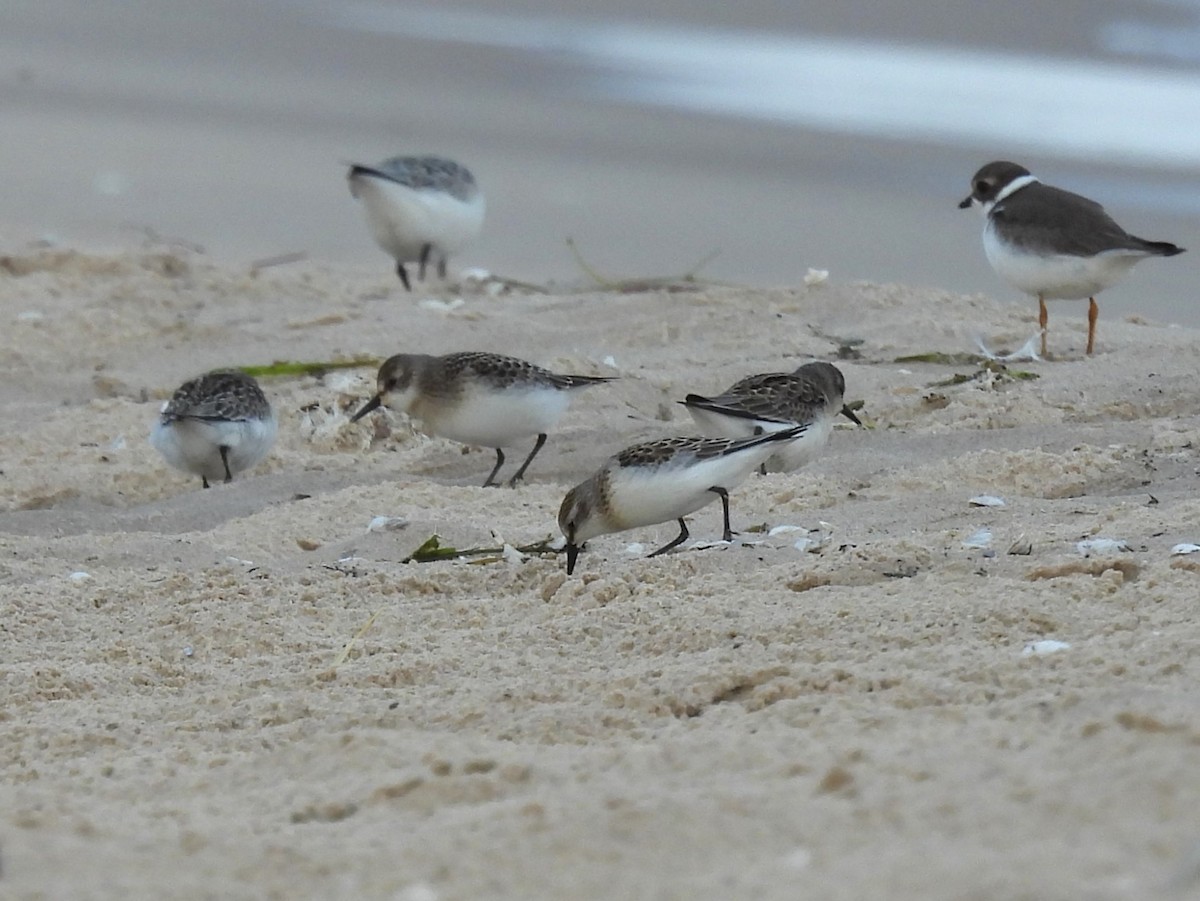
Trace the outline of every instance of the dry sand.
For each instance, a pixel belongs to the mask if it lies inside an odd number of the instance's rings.
[[[103,254],[31,250],[0,265],[0,410],[5,422],[0,502],[0,896],[7,898],[508,898],[1133,899],[1193,896],[1200,888],[1199,556],[1172,556],[1175,544],[1200,540],[1198,332],[1101,317],[1097,356],[1083,359],[1084,307],[1060,302],[1051,308],[1052,361],[1012,364],[1036,380],[986,373],[958,385],[933,385],[978,366],[895,362],[907,353],[972,351],[974,335],[1014,348],[1034,333],[1035,304],[837,281],[801,288],[493,295],[456,291],[403,294],[386,271],[302,263],[252,274],[170,246]],[[837,344],[824,335],[862,339],[859,358],[838,362],[872,429],[839,429],[823,459],[798,473],[753,478],[732,494],[734,526],[758,543],[643,559],[629,545],[666,541],[673,526],[593,539],[571,579],[559,557],[405,564],[402,560],[433,533],[458,547],[535,542],[551,534],[562,494],[613,452],[641,438],[692,431],[676,400],[689,390],[713,391],[744,375],[834,357]],[[211,490],[164,465],[145,440],[160,403],[181,381],[213,366],[456,349],[500,350],[562,370],[622,377],[579,396],[519,490],[479,488],[493,455],[415,433],[401,416],[348,423],[373,381],[370,369],[264,381],[282,423],[276,451],[255,471]],[[694,539],[718,537],[719,506],[691,517]],[[750,526],[802,525],[817,549],[797,550],[797,531],[768,537]],[[1081,555],[1079,540],[1120,539],[1130,548]],[[376,515],[407,519],[397,531],[367,532]],[[981,527],[992,532],[990,549],[963,545]],[[1050,654],[1023,653],[1038,640],[1070,645]],[[984,493],[1004,498],[1003,507],[971,506]]]

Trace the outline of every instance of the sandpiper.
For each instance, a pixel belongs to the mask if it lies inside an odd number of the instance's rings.
[[[594,536],[676,520],[681,528],[678,536],[648,556],[655,556],[671,551],[690,536],[683,517],[720,498],[723,509],[723,541],[733,539],[729,512],[728,491],[739,484],[774,452],[779,443],[794,440],[810,426],[795,425],[787,429],[741,439],[690,437],[666,438],[632,446],[611,457],[595,474],[569,491],[561,504],[557,522],[566,539],[567,571],[573,573],[580,548]]]
[[[396,261],[396,271],[406,290],[412,290],[406,264],[417,262],[419,278],[424,279],[427,265],[435,261],[440,278],[446,278],[448,257],[479,237],[485,212],[485,200],[471,172],[455,161],[435,156],[398,156],[373,165],[351,164],[348,177],[352,195],[363,202],[369,226],[378,245]]]
[[[234,474],[254,467],[269,453],[277,434],[277,421],[268,401],[255,379],[241,372],[217,370],[185,382],[163,406],[160,416],[151,433],[150,442],[171,466],[201,476],[203,488],[209,488],[209,479],[231,481]]]
[[[711,397],[689,394],[682,403],[705,434],[733,438],[746,437],[784,429],[796,424],[805,424],[810,427],[794,441],[778,447],[762,465],[762,471],[788,472],[803,466],[819,455],[828,442],[837,416],[842,415],[861,426],[861,422],[853,411],[844,405],[845,381],[842,372],[831,363],[819,361],[805,364],[790,373],[768,373],[749,376],[737,382],[719,395]]]
[[[536,434],[534,447],[508,484],[514,487],[547,440],[547,433],[567,409],[572,391],[612,379],[605,377],[557,374],[523,360],[487,352],[463,352],[440,356],[401,354],[387,359],[378,370],[377,393],[352,417],[354,422],[381,406],[396,408],[421,421],[428,432],[460,443],[496,449],[496,462],[483,487],[496,486],[495,478],[505,460],[502,449]]]

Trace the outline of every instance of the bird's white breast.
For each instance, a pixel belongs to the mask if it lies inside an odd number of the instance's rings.
[[[810,427],[797,438],[787,443],[775,446],[775,452],[766,460],[767,471],[788,472],[797,469],[819,456],[829,439],[834,427],[834,414],[823,411],[811,419]],[[715,437],[741,438],[778,431],[792,427],[795,423],[737,417],[694,406],[687,407],[703,434]]]
[[[717,495],[708,489],[715,486],[730,490],[746,479],[774,450],[770,443],[724,456],[700,460],[690,457],[651,466],[614,467],[611,473],[606,518],[615,530],[629,529],[677,519],[697,510],[717,499]]]
[[[212,481],[224,479],[225,471],[220,452],[222,446],[228,448],[227,455],[231,473],[235,474],[253,467],[269,453],[277,435],[277,423],[274,414],[268,418],[218,422],[186,419],[165,423],[160,421],[155,424],[149,441],[173,467],[202,476]]]
[[[1133,265],[1147,255],[1133,251],[1113,250],[1089,257],[1060,254],[1042,256],[1005,241],[989,217],[983,233],[985,255],[997,274],[1024,293],[1049,299],[1082,299],[1091,297],[1121,280]]]
[[[443,191],[414,189],[389,180],[368,176],[359,176],[356,180],[356,194],[364,204],[369,226],[378,245],[398,261],[411,261],[419,258],[424,247],[429,244],[445,255],[453,254],[477,238],[481,230],[486,205],[481,192],[465,202]]]
[[[454,441],[475,446],[495,448],[511,446],[535,435],[548,432],[568,408],[571,392],[542,385],[496,389],[481,385],[467,388],[460,397],[450,400],[434,400],[413,404],[410,408],[414,415],[422,420],[427,431]]]

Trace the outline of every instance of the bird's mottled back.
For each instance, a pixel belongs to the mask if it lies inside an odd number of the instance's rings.
[[[383,161],[374,166],[357,164],[351,167],[351,175],[376,175],[417,190],[430,190],[443,192],[463,201],[468,201],[477,194],[479,190],[473,175],[465,166],[452,160],[436,156],[397,156]]]
[[[232,422],[266,418],[270,416],[269,402],[254,378],[239,371],[218,370],[203,375],[187,382],[178,388],[160,415],[164,423],[185,419]]]
[[[628,447],[615,456],[618,468],[661,465],[677,459],[681,462],[685,460],[702,460],[721,456],[749,444],[761,443],[761,438],[739,439],[696,437],[665,438]]]
[[[580,376],[558,374],[521,359],[487,352],[460,352],[440,358],[440,366],[444,375],[459,378],[465,373],[470,373],[497,388],[507,388],[519,385],[544,386],[565,389],[584,386],[611,380],[606,377]]]
[[[753,375],[741,380],[717,397],[688,396],[684,404],[735,414],[748,414],[763,421],[794,422],[807,422],[830,408],[840,406],[845,388],[844,376],[836,367],[826,362],[816,362],[803,365],[791,373],[769,373]]]

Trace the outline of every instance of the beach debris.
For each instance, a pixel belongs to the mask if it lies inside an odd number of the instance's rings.
[[[359,564],[366,564],[368,561],[364,558],[357,556],[352,550],[339,558],[332,564],[322,564],[322,568],[353,578],[357,578],[363,574],[359,568]]]
[[[635,555],[642,555],[645,551],[645,545],[639,542],[631,542],[626,546],[625,551],[626,554]]]
[[[767,537],[774,537],[778,535],[796,532],[802,532],[806,533],[810,530],[802,526],[786,524],[781,524],[770,528],[767,532]]]
[[[862,355],[859,349],[865,344],[865,339],[858,337],[846,337],[833,335],[823,332],[814,326],[810,325],[808,330],[816,337],[832,343],[837,347],[836,354],[839,359],[847,360],[860,359]]]
[[[376,620],[380,613],[384,608],[379,606],[370,616],[363,625],[346,643],[340,652],[331,664],[330,671],[333,672],[347,660],[355,644],[360,641]]]
[[[400,563],[420,563],[463,558],[485,558],[468,562],[479,563],[488,563],[514,559],[515,554],[523,561],[527,555],[551,555],[559,553],[559,549],[553,547],[554,539],[550,536],[532,544],[513,547],[506,544],[496,547],[483,547],[460,549],[449,546],[443,546],[438,535],[434,534]]]
[[[1131,551],[1132,549],[1126,541],[1108,538],[1096,538],[1094,539],[1087,539],[1077,542],[1076,547],[1079,554],[1086,558],[1094,555]]]
[[[1041,335],[1040,330],[1029,338],[1027,342],[1016,351],[1006,354],[998,353],[988,348],[981,336],[976,336],[975,343],[980,352],[986,359],[1001,362],[1028,361],[1042,361],[1036,350],[1036,343]]]
[[[528,559],[528,555],[511,545],[507,543],[503,545],[501,556],[506,562],[513,563],[519,563],[524,562]]]
[[[460,271],[460,277],[465,282],[475,282],[479,283],[486,282],[492,278],[492,272],[481,267],[473,267]]]
[[[257,259],[251,262],[249,267],[251,277],[256,277],[259,272],[265,269],[306,261],[308,257],[307,251],[295,251]]]
[[[458,297],[449,301],[445,301],[435,298],[426,298],[418,302],[418,306],[423,309],[446,314],[450,313],[464,306],[466,302],[463,298]]]
[[[732,546],[734,542],[729,542],[719,539],[715,540],[699,540],[687,546],[689,550],[704,550],[716,548],[727,548]]]
[[[962,541],[962,547],[970,549],[984,549],[990,546],[993,539],[993,534],[990,529],[984,527],[979,529]]]
[[[1045,639],[1027,643],[1022,650],[1022,656],[1038,656],[1050,654],[1065,650],[1070,649],[1071,645],[1066,642],[1049,639]]]
[[[954,366],[967,365],[980,365],[987,359],[976,354],[964,353],[950,353],[935,351],[927,352],[904,355],[894,358],[893,362],[898,364],[919,363]]]
[[[969,504],[978,507],[1002,507],[1006,505],[1004,500],[1000,497],[989,495],[979,495],[969,499]]]
[[[1008,555],[1026,556],[1031,554],[1033,549],[1032,542],[1028,540],[1024,534],[1020,534],[1010,545],[1007,551]]]
[[[542,286],[503,277],[494,274],[485,269],[479,268],[466,269],[461,274],[461,281],[462,287],[472,289],[475,293],[484,295],[489,298],[496,298],[516,290],[520,290],[526,293],[547,293],[547,289]]]
[[[77,583],[79,583],[90,580],[92,577],[87,571],[76,571],[69,574],[69,579]]]
[[[332,370],[366,368],[377,369],[382,361],[376,357],[357,356],[353,358],[314,362],[277,361],[267,365],[251,365],[234,367],[239,371],[256,378],[307,375],[319,378]]]
[[[1192,554],[1200,551],[1200,545],[1189,543],[1182,543],[1174,545],[1170,552],[1172,556],[1180,556]]]
[[[369,533],[378,532],[395,531],[405,528],[409,525],[409,520],[398,516],[387,516],[379,515],[372,518],[368,524],[366,531]]]
[[[810,267],[803,278],[804,285],[809,287],[825,283],[828,279],[830,274],[828,270],[815,269]]]
[[[1011,369],[1000,359],[993,356],[965,353],[948,353],[935,351],[901,356],[894,358],[893,362],[900,364],[917,363],[951,366],[972,366],[977,367],[973,373],[956,373],[948,378],[932,383],[926,387],[935,388],[954,386],[974,381],[980,382],[984,387],[992,388],[1006,380],[1024,381],[1040,378],[1039,374],[1023,370]]]
[[[681,275],[638,277],[615,279],[602,274],[588,263],[571,237],[566,237],[566,243],[579,267],[588,278],[598,286],[608,291],[619,293],[640,293],[660,290],[670,292],[694,291],[709,287],[718,286],[722,283],[698,278],[698,272],[719,255],[720,250],[714,250],[699,261]]]
[[[460,290],[467,289],[476,294],[482,294],[488,297],[496,297],[516,290],[527,294],[547,294],[552,292],[552,285],[542,285],[500,275],[481,268],[471,268],[461,272]]]

